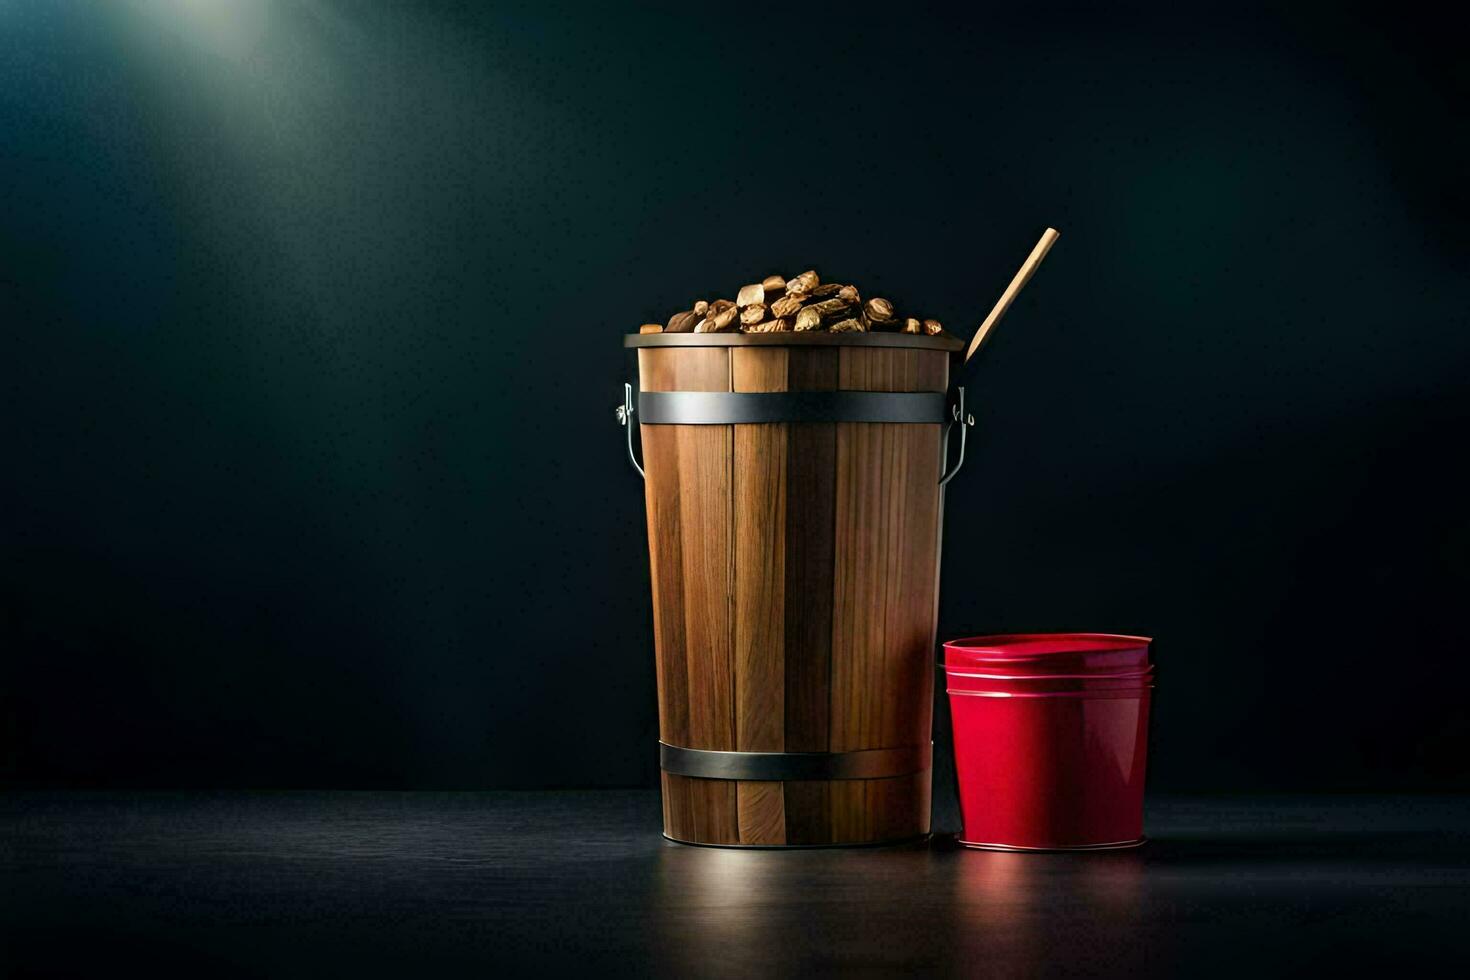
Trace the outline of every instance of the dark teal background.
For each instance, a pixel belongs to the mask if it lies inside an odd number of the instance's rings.
[[[620,334],[768,273],[816,269],[971,333],[1047,223],[1063,237],[970,376],[978,421],[969,464],[949,492],[940,634],[1064,628],[1154,634],[1160,677],[1152,786],[1167,789],[1469,788],[1467,424],[1470,420],[1464,26],[1445,15],[1125,9],[886,7],[404,5],[313,2],[0,3],[0,576],[0,777],[7,785],[433,787],[651,784],[656,726],[641,485],[625,461],[612,410],[631,371]]]

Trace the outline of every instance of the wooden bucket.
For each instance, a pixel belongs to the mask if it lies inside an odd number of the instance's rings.
[[[697,844],[772,846],[863,844],[917,838],[929,832],[932,692],[947,422],[956,416],[945,395],[956,339],[898,334],[643,334],[624,341],[638,351],[640,387],[636,407],[629,385],[620,419],[640,421],[651,567],[665,837]]]

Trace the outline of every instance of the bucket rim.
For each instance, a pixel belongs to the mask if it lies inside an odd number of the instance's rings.
[[[964,341],[948,333],[936,336],[907,334],[887,331],[833,334],[821,331],[760,333],[750,334],[735,332],[694,334],[690,333],[624,334],[623,346],[627,348],[772,346],[793,347],[862,346],[924,349],[956,353],[964,348]]]
[[[1004,661],[1023,660],[1035,661],[1058,657],[1092,654],[1119,653],[1148,648],[1153,641],[1153,637],[1093,632],[1054,632],[1050,633],[1008,633],[957,638],[942,643],[946,652],[988,660]]]
[[[980,697],[1022,701],[1053,699],[1092,700],[1123,700],[1150,697],[1156,685],[1150,684],[1137,687],[1099,690],[1068,690],[1045,692],[1014,692],[987,690],[971,690],[946,688],[946,694],[952,697]]]
[[[1142,669],[1135,670],[1059,673],[1001,674],[987,672],[984,664],[942,664],[947,676],[963,677],[1013,683],[1055,682],[1065,680],[1104,680],[1115,681],[1133,679],[1143,679],[1152,680],[1155,676],[1155,665],[1150,664]]]

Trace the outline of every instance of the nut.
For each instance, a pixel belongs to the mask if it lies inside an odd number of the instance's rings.
[[[704,317],[704,325],[702,330],[696,327],[695,332],[718,332],[730,326],[738,315],[738,311],[732,300],[718,299],[709,304]]]
[[[738,314],[735,304],[730,300],[715,300],[710,304],[705,318],[701,325],[695,327],[695,332],[722,332],[733,328]]]
[[[789,317],[795,315],[802,305],[802,296],[792,295],[789,291],[786,295],[774,301],[770,307],[771,313],[777,317]]]
[[[825,319],[833,319],[845,314],[850,310],[850,306],[845,302],[836,298],[813,303],[805,308],[817,311]]]
[[[821,284],[818,274],[813,270],[809,270],[787,282],[787,292],[807,294],[811,292]]]
[[[707,332],[725,332],[734,330],[739,313],[734,305],[730,304],[716,312],[708,319],[708,327]],[[716,301],[720,303],[729,301]]]
[[[694,327],[701,318],[698,314],[692,311],[685,311],[673,314],[665,326],[663,332],[674,333],[692,332]]]
[[[870,321],[879,324],[885,324],[893,322],[895,318],[894,306],[888,300],[880,297],[875,297],[870,299],[865,303],[863,308]]]
[[[815,270],[807,270],[789,279],[774,274],[739,288],[737,299],[696,300],[688,310],[673,313],[665,325],[645,324],[640,327],[640,334],[671,333],[703,333],[740,331],[747,333],[832,331],[836,333],[865,332],[872,330],[900,331],[914,335],[938,335],[944,332],[940,321],[898,316],[891,301],[877,296],[864,302],[856,285],[833,282],[823,283]]]

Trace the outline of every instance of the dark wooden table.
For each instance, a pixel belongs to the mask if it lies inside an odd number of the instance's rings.
[[[943,837],[925,845],[866,850],[734,851],[673,845],[660,839],[658,797],[649,791],[546,793],[7,794],[0,798],[0,967],[5,975],[118,974],[133,963],[195,972],[198,976],[513,974],[566,975],[1052,974],[1306,974],[1332,968],[1422,970],[1470,963],[1470,798],[1151,799],[1148,844],[1139,851],[1086,854],[1004,854],[958,850]]]

